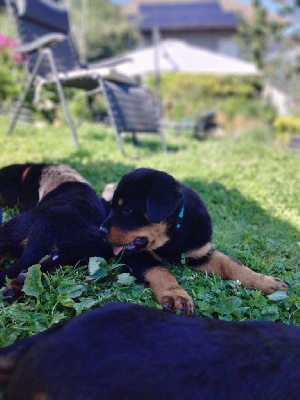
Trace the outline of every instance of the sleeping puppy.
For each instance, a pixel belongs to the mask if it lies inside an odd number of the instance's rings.
[[[98,198],[96,193],[89,184],[79,173],[67,166],[61,165],[27,164],[8,166],[0,171],[0,191],[3,203],[10,206],[19,205],[25,212],[12,218],[0,228],[0,264],[11,258],[18,259],[11,267],[0,272],[0,287],[4,285],[6,278],[14,279],[5,290],[4,294],[11,297],[16,297],[21,290],[25,277],[21,272],[25,271],[34,264],[40,263],[42,272],[50,271],[60,265],[74,265],[80,261],[86,261],[93,256],[100,256],[107,259],[113,256],[112,247],[105,242],[99,232],[99,227],[106,217],[106,202]]]
[[[31,209],[48,193],[57,187],[62,183],[67,182],[81,182],[88,183],[77,171],[66,165],[47,164],[43,163],[38,164],[32,163],[28,163],[24,164],[13,164],[0,169],[0,203],[4,206],[11,207],[18,206],[21,211],[27,211]]]
[[[178,283],[168,268],[168,264],[176,264],[181,265],[181,256],[185,253],[188,266],[203,272],[218,274],[224,279],[239,280],[242,285],[257,288],[268,294],[280,289],[287,290],[288,286],[280,279],[256,273],[237,260],[215,250],[212,242],[212,226],[211,219],[204,203],[194,191],[177,181],[167,173],[150,169],[142,168],[133,171],[125,175],[117,186],[112,199],[112,210],[100,229],[104,238],[113,245],[115,255],[124,250],[124,255],[122,260],[129,268],[138,281],[149,285],[153,291],[159,304],[163,307],[172,311],[179,310],[185,314],[193,312],[194,308],[192,299],[188,294]]]
[[[300,389],[300,327],[284,325],[278,323],[253,321],[243,322],[230,322],[192,317],[188,318],[133,304],[113,303],[83,314],[32,337],[23,339],[8,347],[0,349],[0,381],[6,386],[4,400],[27,400],[31,399],[68,400],[138,400],[142,399],[157,400],[201,400],[219,399],[226,400],[239,399],[274,400],[299,399]]]

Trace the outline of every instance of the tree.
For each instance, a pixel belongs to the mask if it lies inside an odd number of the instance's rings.
[[[300,100],[300,23],[300,0],[273,0],[279,6],[279,13],[288,19],[289,23],[283,33],[277,45],[276,51],[273,52],[273,56],[269,58],[267,65],[267,74],[272,83],[281,88],[288,93],[294,98]]]
[[[119,5],[111,3],[109,0],[69,0],[68,5],[71,8],[73,28],[73,34],[78,45],[82,57],[84,61],[89,60],[94,60],[115,55],[125,50],[139,39],[137,32],[122,13]]]
[[[272,0],[280,7],[279,11],[280,13],[288,18],[290,22],[289,26],[290,32],[289,37],[293,39],[295,42],[299,43],[300,41],[300,23],[299,25],[300,17],[300,0]]]
[[[281,32],[284,26],[273,19],[268,18],[267,10],[262,5],[260,0],[253,0],[251,1],[254,12],[253,22],[247,21],[244,17],[240,16],[239,18],[238,33],[237,39],[241,46],[244,56],[251,61],[255,62],[259,69],[263,69],[265,66],[265,57],[270,41],[278,40]]]
[[[278,18],[274,18],[269,15],[260,0],[252,0],[252,6],[254,10],[254,16],[251,22],[241,18],[238,28],[238,38],[245,57],[254,62],[263,73],[269,82],[290,94],[290,96],[299,99],[300,97],[300,53],[299,49],[300,39],[300,0],[272,0],[278,7]]]
[[[286,14],[294,14],[298,11],[300,11],[296,9],[300,7],[300,0],[273,0],[273,2],[279,5],[281,9],[280,10],[281,13]]]

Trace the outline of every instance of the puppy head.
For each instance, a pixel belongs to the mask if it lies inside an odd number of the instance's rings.
[[[4,206],[13,207],[18,204],[19,191],[24,171],[32,164],[13,164],[0,169],[0,203]]]
[[[112,201],[112,211],[100,229],[106,240],[114,246],[114,253],[117,254],[125,247],[125,251],[132,252],[143,250],[153,250],[162,246],[169,240],[168,233],[168,227],[173,216],[178,214],[178,208],[182,205],[183,197],[179,183],[171,176],[164,172],[143,168],[132,171],[125,175],[119,183],[114,193]]]

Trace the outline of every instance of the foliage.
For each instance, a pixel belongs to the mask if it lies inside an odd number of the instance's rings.
[[[242,114],[246,116],[260,118],[268,122],[273,121],[276,115],[274,108],[260,100],[259,96],[263,86],[263,82],[261,76],[243,76],[221,75],[203,75],[183,73],[174,73],[164,74],[161,78],[161,94],[163,101],[164,119],[177,120],[184,118],[196,119],[202,113],[211,109],[217,112],[221,112],[231,117],[237,114]],[[151,78],[147,82],[151,88],[154,84]]]
[[[239,18],[238,33],[237,39],[241,46],[245,57],[252,61],[254,61],[259,69],[263,69],[265,66],[265,59],[267,48],[271,38],[277,40],[279,39],[283,26],[273,20],[268,18],[267,12],[264,6],[263,7],[260,0],[252,0],[251,3],[254,10],[254,17],[252,22],[247,21],[244,17],[240,16]]]
[[[107,266],[108,272],[104,273],[101,279],[107,276],[110,271],[114,273],[99,288],[98,279],[86,275],[88,271],[86,267],[82,268],[66,267],[58,269],[54,275],[41,274],[40,265],[30,266],[26,279],[24,289],[26,299],[10,305],[1,302],[1,310],[0,347],[23,337],[37,333],[57,323],[95,307],[103,305],[110,301],[125,300],[124,296],[127,291],[139,304],[143,302],[144,294],[150,291],[140,286],[134,285],[132,277],[125,282],[126,288],[123,287],[124,283],[116,282],[124,280],[123,274],[117,275],[115,271],[119,265],[112,264]]]
[[[296,134],[300,134],[300,117],[286,116],[277,118],[274,123],[274,126],[279,133],[284,133],[286,132]]]
[[[295,23],[295,25],[296,31],[292,33],[298,35],[300,34],[299,29],[299,25],[297,30],[296,24],[299,22],[300,1],[300,0],[273,0],[275,4],[279,6],[279,13],[285,16],[288,16],[291,22],[291,24]]]
[[[17,46],[18,42],[9,38],[4,35],[0,34],[0,101],[1,107],[5,109],[12,103],[13,99],[18,98],[21,92],[22,88],[23,74],[23,70],[21,65],[22,61],[22,57],[18,54],[14,54],[13,48]]]
[[[262,100],[258,98],[250,99],[243,97],[235,97],[229,98],[225,101],[219,106],[219,111],[225,113],[229,118],[233,118],[236,115],[241,115],[247,117],[260,119],[265,122],[272,123],[276,117],[276,111],[274,107]]]
[[[198,192],[208,206],[214,225],[214,243],[219,250],[236,258],[258,272],[273,275],[286,281],[290,286],[288,297],[276,302],[255,289],[243,288],[236,281],[223,281],[217,276],[209,276],[188,268],[171,267],[178,281],[194,298],[196,306],[196,315],[211,318],[233,320],[266,319],[300,326],[299,227],[299,187],[292,171],[298,171],[300,160],[298,156],[250,137],[238,136],[216,141],[210,138],[200,143],[187,134],[177,135],[172,132],[166,132],[170,152],[139,160],[125,159],[117,149],[112,129],[85,122],[79,131],[79,138],[82,148],[75,151],[68,127],[51,126],[33,127],[18,125],[13,136],[7,137],[6,132],[8,123],[6,119],[0,118],[0,145],[5,151],[1,156],[0,167],[11,163],[34,162],[53,162],[70,164],[89,180],[100,196],[106,182],[116,182],[126,173],[135,168],[144,166],[166,171]],[[106,263],[100,258],[88,260],[83,267],[62,266],[52,274],[40,274],[39,267],[35,265],[31,272],[35,279],[34,284],[29,275],[25,295],[16,302],[9,304],[0,300],[0,344],[5,345],[23,337],[32,335],[58,322],[112,301],[131,302],[159,308],[151,290],[138,284],[122,271],[121,260],[111,260]],[[16,213],[17,209],[3,209],[3,216],[5,221]],[[147,135],[141,141],[152,145],[154,139]],[[126,140],[130,152],[132,148]]]
[[[300,35],[299,25],[300,9],[298,0],[273,0],[273,5],[276,5],[278,14],[276,20],[273,15],[268,15],[260,0],[252,0],[252,5],[254,9],[254,20],[250,23],[241,17],[239,25],[237,39],[241,46],[245,57],[255,62],[263,71],[269,82],[285,91],[293,98],[299,99],[300,79],[300,59],[297,55],[297,48],[299,47]]]
[[[299,23],[300,17],[300,3],[296,0],[274,0],[278,7],[279,11],[288,22],[285,30],[273,51],[268,58],[265,73],[271,83],[280,88],[287,93],[293,98],[299,100],[300,98],[300,58],[297,49],[299,48],[300,36],[300,27]]]
[[[193,97],[197,95],[202,96],[215,98],[218,97],[226,98],[230,96],[243,96],[249,98],[255,97],[263,89],[263,82],[261,77],[253,76],[223,75],[204,75],[189,73],[182,73],[174,72],[172,73],[164,74],[162,78],[161,85],[162,92],[164,93],[168,91],[177,89],[179,93],[194,91]]]
[[[120,5],[112,3],[108,0],[91,0],[87,1],[81,0],[73,0],[70,4],[74,29],[73,32],[81,54],[83,61],[97,59],[105,57],[109,57],[118,54],[134,44],[138,40],[138,36],[137,32],[122,13]]]

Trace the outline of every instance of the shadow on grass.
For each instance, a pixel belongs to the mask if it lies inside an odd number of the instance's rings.
[[[126,134],[122,135],[122,140],[124,147],[126,151],[135,152],[139,155],[143,155],[150,156],[162,151],[162,144],[158,135],[143,133],[137,135],[137,142],[134,146],[133,141],[131,134]],[[167,144],[167,151],[174,153],[183,150],[186,146],[180,146],[168,143]]]
[[[197,179],[187,177],[183,182],[197,192],[204,200],[212,217],[214,228],[214,243],[219,250],[238,259],[255,271],[276,276],[287,282],[290,286],[290,297],[275,305],[258,291],[245,289],[236,292],[229,284],[214,277],[207,277],[200,273],[179,267],[175,274],[177,279],[186,289],[192,293],[196,305],[197,315],[226,319],[230,317],[234,319],[266,319],[275,320],[287,323],[299,324],[299,316],[300,274],[298,268],[299,259],[298,232],[291,224],[274,217],[264,210],[254,201],[247,199],[237,190],[229,190],[223,185],[217,182],[204,182]],[[89,158],[89,152],[84,150],[74,153],[74,157],[62,157],[55,162],[68,164],[78,170],[85,178],[89,180],[99,195],[107,182],[117,182],[124,174],[135,168],[134,164],[127,161],[117,162],[105,160],[93,161]],[[22,304],[22,312],[17,309],[22,329],[16,329],[16,319],[13,313],[16,306],[7,306],[7,313],[2,313],[5,329],[5,343],[14,341],[27,333],[24,328],[23,313],[26,312],[26,322],[28,331],[36,333],[41,329],[32,316],[32,309],[39,307],[38,316],[48,321],[53,321],[53,315],[47,316],[47,306],[42,305],[32,306],[33,299],[25,298]],[[136,302],[150,306],[155,306],[152,294],[145,290],[140,298],[136,297],[138,286],[126,287],[116,283],[106,281],[97,283],[97,294],[105,293],[101,305],[108,301],[123,301]],[[229,304],[238,298],[243,302],[238,312],[234,309],[228,314],[226,310],[221,312],[224,303]],[[60,306],[60,314],[61,318],[71,317],[71,309]],[[64,275],[59,279],[66,280],[71,279]],[[43,161],[51,163],[51,158]],[[51,291],[51,295],[55,296],[55,291]],[[56,308],[57,300],[54,296]]]
[[[255,201],[247,199],[236,189],[230,190],[218,182],[206,182],[187,177],[183,183],[195,190],[204,200],[212,217],[214,228],[214,242],[218,249],[238,259],[256,271],[279,276],[291,284],[295,281],[294,276],[300,278],[298,269],[299,265],[299,233],[296,228],[287,222],[273,216],[267,211],[261,208]],[[136,167],[135,163],[125,158],[118,161],[114,161],[103,158],[96,161],[92,159],[90,151],[82,149],[71,154],[71,155],[55,158],[56,163],[68,164],[80,172],[91,184],[100,196],[106,184],[110,182],[118,183],[122,176]],[[54,162],[50,155],[42,160],[45,162]]]
[[[193,179],[186,178],[183,183],[190,187],[198,193],[204,201],[211,215],[214,229],[214,237],[213,241],[219,250],[237,258],[245,264],[258,272],[269,274],[280,275],[292,285],[299,294],[300,285],[297,284],[298,290],[293,284],[300,278],[299,269],[300,248],[297,243],[299,240],[299,231],[289,223],[273,216],[269,214],[254,201],[246,199],[237,189],[230,190],[226,189],[222,184],[215,182],[206,183]]]

